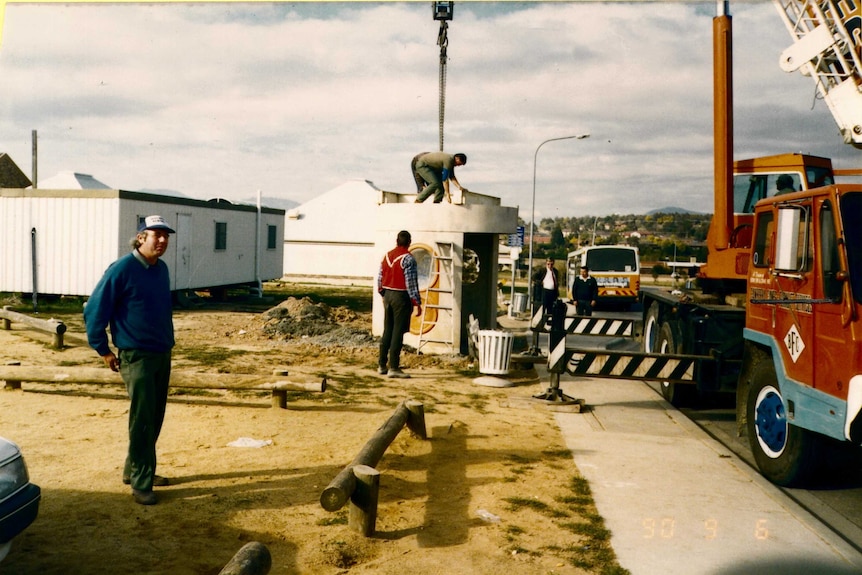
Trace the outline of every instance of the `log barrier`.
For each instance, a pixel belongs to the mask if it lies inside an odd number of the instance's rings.
[[[355,488],[350,497],[350,502],[348,524],[349,528],[367,537],[374,535],[376,525],[377,509],[379,497],[379,490],[380,474],[378,470],[366,465],[357,465],[352,468],[352,472],[355,478]]]
[[[5,331],[11,329],[11,322],[23,323],[35,328],[52,334],[53,338],[53,347],[56,349],[62,349],[64,344],[63,334],[67,331],[67,326],[61,321],[53,319],[47,319],[36,318],[17,312],[11,310],[10,306],[4,306],[0,311],[0,318],[2,318],[2,327]]]
[[[271,555],[267,547],[263,544],[259,542],[250,542],[243,546],[225,566],[219,573],[219,575],[265,575],[269,573],[272,563]]]
[[[320,501],[323,508],[329,512],[340,510],[350,499],[351,503],[349,526],[367,536],[374,534],[374,524],[376,520],[379,482],[379,474],[373,467],[379,462],[387,448],[406,424],[409,429],[423,440],[427,438],[424,416],[424,404],[414,400],[405,400],[396,409],[392,416],[376,432],[355,457],[330,483],[321,494]]]
[[[319,382],[295,382],[283,380],[272,381],[273,376],[238,374],[221,374],[173,371],[171,375],[170,386],[176,388],[242,390],[263,390],[272,392],[272,407],[286,408],[287,391],[318,392],[325,392],[327,383],[326,377]],[[20,382],[96,384],[123,384],[120,374],[105,368],[27,366],[14,365],[0,366],[0,381],[5,381],[7,386],[13,389],[20,388]],[[275,376],[285,376],[286,372],[278,370]]]

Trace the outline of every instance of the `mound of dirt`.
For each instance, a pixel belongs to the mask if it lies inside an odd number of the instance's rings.
[[[312,342],[324,345],[331,344],[342,346],[366,346],[375,344],[374,338],[367,329],[370,324],[370,313],[364,317],[346,307],[331,307],[324,303],[317,303],[306,297],[299,299],[291,297],[261,314],[256,320],[259,324],[256,328],[265,338],[285,341],[300,338],[313,338]]]

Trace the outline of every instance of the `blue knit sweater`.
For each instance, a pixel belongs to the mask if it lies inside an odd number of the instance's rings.
[[[148,265],[131,252],[112,263],[94,289],[84,309],[84,316],[89,345],[102,357],[110,352],[105,328],[109,325],[114,345],[121,350],[131,349],[158,352],[168,352],[175,344],[172,317],[172,301],[168,267],[161,259],[154,265]]]

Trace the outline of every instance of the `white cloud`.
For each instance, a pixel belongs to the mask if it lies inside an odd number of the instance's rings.
[[[0,148],[28,171],[31,129],[39,130],[39,173],[45,178],[70,169],[91,174],[114,187],[175,189],[194,197],[244,198],[258,188],[266,194],[304,202],[356,176],[388,190],[413,191],[408,162],[419,151],[436,149],[438,140],[438,28],[427,3],[311,3],[235,4],[7,5],[1,50]],[[537,159],[536,217],[641,212],[668,204],[706,212],[712,210],[712,5],[700,3],[456,3],[455,18],[449,25],[445,128],[446,149],[468,153],[470,160],[457,176],[468,189],[501,197],[529,217],[535,148],[546,139],[590,131],[591,139],[555,142],[543,147]],[[734,3],[736,151],[738,157],[802,150],[835,157],[847,167],[858,162],[858,152],[841,144],[834,123],[821,101],[812,112],[813,82],[779,71],[778,54],[791,42],[772,5],[761,3]]]

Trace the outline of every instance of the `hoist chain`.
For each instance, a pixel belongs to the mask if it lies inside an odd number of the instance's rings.
[[[446,73],[448,38],[447,33],[449,24],[445,21],[441,21],[440,30],[439,30],[437,43],[440,47],[439,85],[439,110],[438,114],[439,130],[439,150],[443,152],[444,144],[444,127],[445,107]]]

